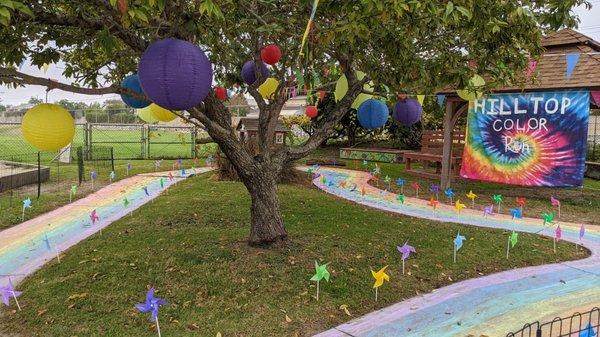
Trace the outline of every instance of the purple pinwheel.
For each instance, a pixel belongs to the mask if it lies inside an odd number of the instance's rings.
[[[493,205],[489,205],[491,206],[484,207],[484,217],[488,215],[493,215]]]
[[[159,306],[164,305],[168,302],[164,299],[154,297],[154,288],[151,288],[146,295],[146,299],[145,303],[135,304],[136,309],[143,313],[151,312],[151,319],[156,322],[158,333],[160,337],[160,329],[158,321]]]
[[[440,189],[439,185],[433,184],[431,184],[430,189],[431,192],[436,195],[436,201],[438,198],[438,194],[439,196]]]
[[[579,234],[579,238],[580,240],[584,237],[585,233],[585,228],[583,224],[582,224],[580,228]]]
[[[0,288],[0,292],[2,297],[2,302],[7,306],[11,305],[10,304],[10,297],[14,298],[16,304],[20,312],[21,308],[18,302],[17,297],[18,297],[23,293],[19,291],[16,291],[13,285],[11,280],[9,278],[9,284],[6,286]]]
[[[409,257],[411,253],[416,253],[416,251],[414,247],[407,244],[409,243],[405,242],[405,244],[401,246],[397,246],[397,250],[402,254],[401,258],[402,262],[402,269],[404,275],[405,265],[405,260]]]

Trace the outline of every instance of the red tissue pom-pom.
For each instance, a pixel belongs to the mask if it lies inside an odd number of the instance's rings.
[[[214,88],[214,91],[216,96],[219,100],[223,101],[227,99],[227,92],[225,88],[220,86],[218,86]]]

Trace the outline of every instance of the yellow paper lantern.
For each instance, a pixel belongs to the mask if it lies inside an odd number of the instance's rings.
[[[478,75],[474,75],[469,81],[469,88],[460,90],[457,90],[457,95],[461,98],[467,101],[473,101],[479,99],[483,95],[481,91],[485,85],[485,81],[482,77]]]
[[[336,101],[340,101],[344,97],[348,91],[348,82],[346,76],[342,75],[338,81],[337,81],[334,94]],[[351,107],[356,110],[363,102],[373,97],[373,95],[362,93],[357,96]],[[373,91],[373,83],[369,82],[364,84],[363,89],[367,91]],[[361,80],[367,75],[361,71],[356,71],[356,79]]]
[[[141,109],[137,109],[136,112],[137,116],[143,121],[149,124],[154,124],[158,122],[158,118],[157,120],[154,115],[149,106]]]
[[[278,80],[274,78],[267,78],[264,83],[263,83],[258,87],[257,91],[260,93],[263,98],[271,100],[279,84]]]
[[[39,150],[44,151],[57,151],[71,143],[75,133],[74,119],[68,111],[59,105],[44,103],[36,106],[27,111],[23,118],[21,126],[22,134],[27,142]]]
[[[177,118],[178,117],[174,113],[167,109],[163,108],[158,105],[153,103],[147,108],[151,111],[154,118],[158,120],[159,121],[165,122],[169,122]]]

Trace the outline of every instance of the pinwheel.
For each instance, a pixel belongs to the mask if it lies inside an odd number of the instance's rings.
[[[30,198],[28,196],[28,198],[23,200],[22,213],[22,221],[26,220],[25,219],[25,209],[28,208],[32,208],[32,203]]]
[[[367,160],[363,160],[362,163],[362,165],[365,169],[366,171],[368,168],[368,162]]]
[[[503,200],[503,199],[502,195],[498,194],[497,195],[493,195],[493,199],[494,201],[497,205],[497,213],[500,213],[500,206]]]
[[[335,184],[333,180],[330,180],[327,182],[327,186],[330,187],[334,187],[335,185]]]
[[[130,204],[130,202],[126,196],[123,200],[123,204],[124,208],[128,208]],[[132,214],[133,210],[130,210],[130,216],[132,216]]]
[[[116,175],[115,171],[111,171],[109,175],[109,180],[111,184],[116,177]]]
[[[522,212],[521,208],[512,208],[514,209],[510,209],[510,210],[512,217],[513,220],[522,218]]]
[[[170,181],[173,181],[174,179],[172,172],[169,172],[168,176]]]
[[[182,167],[180,172],[180,176],[183,177],[187,176],[187,172],[186,172],[185,168]]]
[[[590,322],[588,322],[588,324],[584,329],[579,332],[579,337],[595,337],[597,336],[595,331]]]
[[[557,199],[552,196],[550,198],[551,205],[558,208],[558,218],[562,217],[561,216],[561,204],[560,200]]]
[[[404,204],[405,200],[405,195],[403,194],[397,194],[397,198],[396,199],[402,204]]]
[[[455,208],[459,214],[461,213],[462,209],[466,208],[466,205],[460,202],[460,200],[457,200],[455,204]]]
[[[214,162],[214,159],[213,155],[209,155],[209,157],[208,155],[205,161],[206,166],[212,166]]]
[[[556,248],[557,242],[561,240],[562,236],[562,231],[560,226],[559,224],[555,230],[554,247],[554,253],[556,253]]]
[[[94,225],[95,225],[96,221],[100,220],[99,219],[99,215],[98,217],[97,212],[95,209],[91,211],[90,216],[91,224]]]
[[[70,199],[70,204],[72,201],[72,197],[76,195],[77,191],[77,185],[73,184],[70,189],[69,193]]]
[[[92,185],[92,189],[94,189],[94,185],[95,181],[97,178],[97,172],[94,170],[93,169],[90,173],[90,176]]]
[[[521,209],[522,212],[526,202],[526,198],[524,197],[516,197],[516,203]]]
[[[454,263],[456,263],[456,257],[458,250],[460,250],[461,249],[463,245],[463,241],[467,239],[465,238],[467,237],[460,235],[460,233],[457,233],[457,235],[453,241],[454,245]]]
[[[452,188],[448,187],[444,192],[447,197],[450,201],[450,205],[454,204],[453,203],[453,197],[455,194],[455,193]]]
[[[161,189],[164,188],[164,179],[162,178],[160,178],[160,185]]]
[[[412,182],[410,185],[413,190],[415,190],[416,196],[417,199],[418,197],[419,190],[420,188],[420,184],[417,182]]]
[[[554,220],[554,214],[552,213],[542,213],[543,225],[550,224],[552,224]]]
[[[381,168],[377,165],[379,164],[375,164],[375,166],[372,172],[373,175],[376,176],[380,174],[381,172]]]
[[[397,178],[396,181],[396,185],[401,188],[401,193],[403,193],[403,189],[406,183],[406,180],[405,180],[401,178]]]
[[[436,200],[439,200],[439,195],[440,189],[439,185],[433,184],[432,185],[431,183],[430,188],[431,193],[435,195]]]
[[[2,302],[7,306],[11,305],[10,304],[10,298],[12,297],[15,301],[16,304],[19,311],[21,311],[21,308],[17,298],[18,297],[23,293],[20,291],[15,290],[15,289],[10,278],[9,277],[9,281],[8,285],[0,288],[0,293],[2,297]]]
[[[341,188],[346,188],[346,180],[340,180],[338,183],[338,187]]]
[[[374,289],[375,287],[375,301],[377,301],[378,297],[378,288],[383,285],[384,281],[390,281],[390,279],[389,275],[385,273],[385,269],[389,266],[384,266],[384,267],[379,270],[379,271],[375,272],[371,269],[372,276],[375,280],[373,287]]]
[[[428,205],[432,207],[434,211],[436,210],[439,203],[439,201],[434,199],[433,196],[428,203]]]
[[[388,189],[391,189],[391,179],[387,174],[384,178],[384,184],[385,182],[388,186]]]
[[[161,166],[161,160],[155,160],[154,163],[155,172],[159,170]]]
[[[366,195],[366,189],[364,185],[361,187],[361,195],[364,196]]]
[[[580,242],[581,242],[585,234],[585,228],[583,224],[582,224],[579,231],[579,238]],[[578,249],[577,242],[576,244],[576,249]]]
[[[407,244],[409,243],[405,242],[405,244],[401,246],[397,246],[397,249],[400,254],[402,254],[401,258],[402,262],[402,273],[404,276],[405,272],[405,260],[409,257],[411,253],[416,253],[416,251],[414,247]]]
[[[327,269],[327,267],[328,263],[321,265],[320,266],[316,260],[315,263],[315,273],[310,280],[313,281],[317,282],[317,286],[316,299],[318,302],[319,298],[319,285],[321,280],[324,279],[328,282],[329,282],[330,274]]]
[[[129,174],[132,169],[132,165],[129,161],[126,166],[126,175],[129,176]]]
[[[472,192],[474,191],[470,190],[468,194],[466,194],[467,198],[471,200],[472,202],[472,207],[474,210],[474,204],[475,200],[477,197],[477,195]]]
[[[52,251],[52,249],[49,238],[48,237],[46,233],[43,240],[42,238],[42,240],[45,244],[48,251]],[[58,251],[58,247],[55,247],[54,249],[55,255],[56,253],[57,262],[60,263],[60,255]]]
[[[151,288],[146,295],[146,299],[145,303],[135,304],[135,308],[139,311],[143,313],[151,312],[151,320],[156,323],[157,330],[159,337],[161,336],[160,328],[159,323],[158,317],[159,311],[160,306],[168,304],[166,303],[168,302],[164,299],[154,297],[154,288]]]
[[[510,248],[515,248],[513,247],[517,244],[518,238],[518,233],[514,231],[513,231],[509,237],[508,240],[506,257],[507,259],[509,258],[509,254]]]
[[[488,216],[489,215],[493,215],[493,205],[488,206],[484,207],[483,213],[484,217]]]

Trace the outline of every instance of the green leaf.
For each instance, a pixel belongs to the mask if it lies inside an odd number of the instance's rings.
[[[0,7],[0,16],[6,18],[8,20],[10,20],[11,15],[9,10],[8,9],[4,7]]]
[[[31,17],[34,17],[34,14],[31,9],[27,6],[23,4],[18,2],[14,2],[15,8],[22,13],[27,15]]]
[[[0,6],[6,7],[14,10],[15,9],[14,6],[13,1],[9,0],[0,0]]]
[[[448,2],[446,6],[445,15],[447,16],[452,13],[452,12],[454,9],[454,5],[451,1],[449,2]]]
[[[148,19],[147,15],[143,12],[139,10],[135,10],[135,16],[146,23],[150,22],[148,20]]]
[[[471,20],[472,16],[471,11],[470,11],[466,8],[462,6],[457,6],[456,9],[466,17],[470,20]]]
[[[10,21],[9,20],[9,19],[3,16],[0,16],[0,24],[4,26],[9,26]]]

